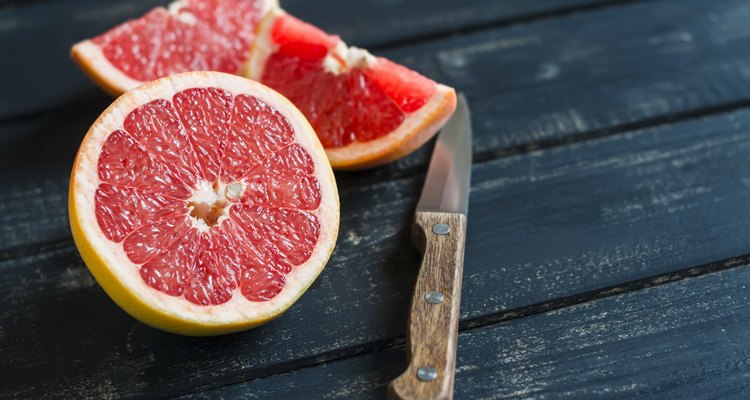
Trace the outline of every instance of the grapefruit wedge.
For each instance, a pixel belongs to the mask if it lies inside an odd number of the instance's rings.
[[[157,8],[138,19],[128,21],[95,38],[73,45],[72,57],[97,83],[110,93],[118,95],[147,81],[186,71],[209,70],[242,75],[266,84],[289,98],[310,121],[326,150],[332,166],[338,169],[356,169],[384,164],[409,154],[432,137],[455,109],[456,97],[454,90],[384,58],[373,56],[365,50],[348,46],[338,38],[293,17],[278,8],[276,0],[178,0],[166,8]]]
[[[324,267],[335,244],[339,220],[339,205],[335,181],[324,151],[311,126],[297,108],[277,92],[242,77],[216,72],[189,72],[149,82],[121,96],[94,122],[81,144],[71,175],[69,210],[73,237],[87,266],[110,297],[128,313],[147,324],[168,331],[190,335],[209,335],[238,331],[266,322],[286,310],[310,285]]]
[[[72,57],[90,77],[107,91],[115,95],[120,95],[144,82],[182,72],[204,70],[216,71],[238,74],[244,73],[258,23],[262,20],[269,10],[277,5],[276,0],[179,0],[170,4],[167,8],[157,7],[140,18],[128,21],[94,38],[75,44],[71,51]]]
[[[334,168],[343,169],[354,169],[384,164],[409,154],[433,136],[455,110],[456,96],[454,89],[435,82],[407,68],[380,57],[375,57],[365,50],[347,46],[339,37],[331,35],[278,9],[274,9],[260,26],[250,57],[248,77],[261,82],[285,95],[304,113],[316,131]]]

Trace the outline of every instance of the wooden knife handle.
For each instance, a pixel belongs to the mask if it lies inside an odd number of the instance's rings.
[[[415,400],[452,399],[453,393],[460,302],[466,223],[466,217],[462,214],[427,212],[416,212],[413,234],[415,244],[422,253],[423,257],[412,298],[407,331],[407,348],[409,359],[409,365],[405,372],[391,382],[388,388],[389,399],[400,400]]]

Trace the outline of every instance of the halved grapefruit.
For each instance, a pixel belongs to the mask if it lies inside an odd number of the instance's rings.
[[[407,68],[380,57],[375,57],[365,50],[347,46],[339,37],[331,35],[278,9],[274,9],[260,25],[249,63],[249,77],[263,83],[285,95],[304,113],[316,131],[334,168],[347,169],[367,167],[386,163],[407,155],[430,139],[445,122],[455,109],[456,97],[454,89],[435,82]]]
[[[204,70],[216,71],[238,74],[244,73],[257,26],[270,9],[277,6],[276,0],[176,0],[167,8],[157,7],[140,18],[128,21],[92,39],[79,42],[72,47],[71,54],[73,58],[95,82],[114,95],[118,95],[144,82],[182,72]]]
[[[87,266],[111,298],[135,318],[160,329],[188,335],[212,335],[246,329],[268,321],[286,310],[310,285],[324,267],[335,244],[339,220],[339,206],[335,181],[324,151],[311,126],[295,106],[273,90],[244,78],[218,72],[189,72],[149,82],[119,97],[93,124],[80,146],[71,177],[69,208],[73,236]]]

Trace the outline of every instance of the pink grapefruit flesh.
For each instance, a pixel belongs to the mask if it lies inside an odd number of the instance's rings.
[[[347,46],[336,36],[329,35],[317,28],[280,11],[275,11],[261,26],[250,60],[250,77],[275,89],[291,100],[311,122],[328,154],[334,167],[351,168],[381,164],[409,153],[432,137],[455,108],[455,92],[407,68],[380,57],[374,57],[364,50]]]
[[[255,35],[257,25],[271,7],[276,5],[275,0],[180,0],[172,3],[168,9],[157,7],[140,18],[128,21],[96,37],[76,44],[72,50],[73,58],[99,83],[112,93],[119,94],[144,82],[182,72],[204,70],[241,74],[244,70]]]
[[[218,73],[192,72],[154,81],[122,96],[95,122],[81,146],[71,180],[71,221],[77,245],[94,275],[115,301],[136,317],[161,329],[190,334],[222,333],[254,326],[282,312],[305,290],[322,269],[334,245],[338,224],[338,204],[335,185],[325,154],[305,118],[283,97],[259,84],[234,76]]]

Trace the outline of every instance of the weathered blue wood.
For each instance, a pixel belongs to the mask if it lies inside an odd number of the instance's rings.
[[[704,264],[727,264],[721,260],[750,254],[750,226],[744,217],[750,213],[750,170],[744,167],[750,163],[750,111],[673,124],[474,165],[461,313],[465,324],[487,323],[541,309],[591,291]],[[342,218],[339,242],[328,266],[307,294],[286,315],[256,330],[221,338],[187,339],[146,328],[117,309],[91,279],[72,246],[0,263],[0,299],[3,329],[7,332],[31,332],[24,335],[0,336],[0,348],[9,360],[0,366],[0,375],[14,378],[0,388],[0,398],[26,394],[40,398],[71,393],[73,381],[87,393],[105,389],[115,397],[167,396],[251,379],[384,346],[403,335],[405,316],[419,258],[409,243],[408,228],[423,176],[422,175],[364,186],[340,179]]]
[[[127,19],[137,17],[153,7],[168,4],[168,0],[51,0],[30,2],[27,6],[18,1],[13,7],[0,8],[0,54],[4,54],[1,69],[5,72],[5,81],[0,92],[0,119],[21,115],[37,114],[69,103],[86,101],[98,92],[68,56],[71,45],[80,40],[95,36]],[[413,37],[460,29],[490,22],[511,20],[583,6],[611,3],[611,0],[536,0],[532,2],[521,0],[473,0],[467,3],[443,0],[432,0],[427,8],[422,1],[409,1],[292,0],[281,2],[290,12],[319,24],[322,28],[341,35],[353,44],[370,46],[393,41],[401,42]]]
[[[567,13],[616,5],[636,0],[502,0],[476,0],[461,2],[445,0],[433,0],[428,2],[421,0],[374,0],[363,2],[344,0],[326,0],[313,2],[306,0],[280,0],[281,6],[290,12],[304,19],[340,36],[346,41],[358,46],[392,46],[406,44],[414,40],[434,39],[438,35],[457,34],[465,30],[477,29],[491,24],[502,25]]]
[[[750,267],[745,267],[663,285],[508,322],[463,332],[459,335],[455,395],[457,399],[633,399],[681,400],[686,399],[750,399],[750,370],[750,311],[749,307]],[[239,384],[183,396],[181,400],[215,399],[220,398],[273,399],[384,399],[386,384],[404,369],[404,347],[393,348]]]
[[[29,252],[33,253],[39,251],[41,247],[60,242],[68,246],[73,245],[68,226],[67,205],[67,195],[68,179],[40,179],[25,183],[19,182],[6,187],[7,192],[0,193],[0,236],[2,240],[0,247],[0,260],[11,258],[17,255]],[[24,172],[25,177],[30,176]]]
[[[499,154],[601,135],[697,114],[750,104],[750,75],[743,72],[750,68],[750,53],[744,50],[750,42],[750,27],[742,16],[750,14],[750,5],[741,0],[722,0],[709,3],[698,0],[679,2],[642,3],[562,17],[391,50],[388,55],[467,92],[473,108],[475,131],[475,159],[491,159]],[[65,181],[77,147],[90,124],[111,100],[94,90],[83,104],[12,123],[0,124],[0,184],[10,188],[7,179],[33,181],[24,171],[35,168],[57,182]],[[429,145],[416,154],[392,165],[364,173],[342,174],[358,184],[412,175],[423,170],[430,150]],[[0,244],[27,245],[68,239],[68,226],[59,224],[40,227],[38,236],[0,238]],[[24,213],[8,208],[6,213],[13,222],[29,223],[16,217]],[[60,197],[59,191],[46,192],[40,189],[39,197]],[[60,221],[65,215],[45,211],[53,221]],[[554,74],[540,74],[538,72],[553,65]],[[55,79],[62,84],[69,84],[71,79]]]
[[[739,0],[704,1],[690,0],[623,5],[510,26],[485,29],[461,36],[390,49],[385,54],[468,92],[474,110],[477,151],[467,252],[463,310],[464,326],[474,327],[581,300],[581,293],[610,286],[627,291],[627,282],[705,264],[721,268],[750,254],[749,208],[750,111],[696,118],[748,105],[748,4]],[[192,339],[161,333],[136,323],[111,303],[88,274],[70,242],[65,215],[66,180],[74,151],[89,124],[110,100],[86,84],[65,58],[49,56],[46,42],[33,40],[12,48],[11,71],[37,77],[34,106],[66,104],[65,110],[24,119],[17,115],[0,126],[0,215],[0,351],[0,398],[120,398],[165,397],[228,385],[391,346],[401,338],[410,289],[418,260],[408,241],[408,225],[423,176],[425,151],[398,164],[372,172],[339,174],[343,231],[330,265],[308,294],[283,317],[257,330],[221,338]],[[741,396],[747,356],[739,350],[675,325],[662,350],[678,354],[689,365],[667,377],[660,389],[686,394],[692,384],[720,397]],[[562,365],[560,383],[542,389],[549,397],[605,395],[602,382],[633,382],[660,372],[590,375],[592,381],[575,381],[586,376],[586,362],[612,372],[620,368],[620,358],[606,358],[613,347],[589,355],[564,346],[545,357],[534,350],[511,364],[513,372]],[[349,366],[355,378],[333,371],[327,381],[353,382],[332,393],[350,397],[379,392],[403,359],[398,348],[373,366]],[[494,382],[472,368],[459,370],[459,398],[490,397],[498,385],[513,387],[512,375],[498,375],[507,381]],[[546,375],[531,373],[514,388],[518,397],[533,397],[530,382],[544,382]],[[603,335],[574,336],[567,339],[585,346],[600,346]],[[468,342],[482,362],[495,341]],[[495,160],[497,155],[538,146],[545,150]],[[13,106],[24,107],[23,91],[5,87],[0,94],[14,93]],[[356,386],[366,368],[378,375],[369,387]],[[704,342],[674,348],[683,332]],[[45,61],[24,64],[28,49],[37,49]],[[712,281],[704,281],[683,294],[710,292]],[[663,297],[664,307],[680,307],[680,296]],[[696,319],[712,315],[698,303],[692,309]],[[730,363],[703,370],[701,361],[715,366],[721,356]],[[470,392],[460,392],[460,382],[476,381]],[[553,325],[540,323],[531,333],[540,335]],[[714,359],[703,358],[700,345],[713,350]],[[664,324],[682,318],[662,311]],[[54,36],[59,40],[78,31],[72,28]],[[637,350],[648,334],[628,343]],[[637,320],[625,320],[622,328],[638,327]],[[673,124],[666,121],[688,117],[693,120]],[[597,356],[614,364],[595,364]],[[650,302],[643,310],[661,310]],[[7,82],[29,82],[16,76]],[[631,352],[638,361],[648,355]],[[315,394],[302,385],[299,393]]]

